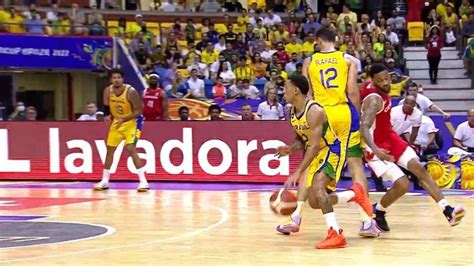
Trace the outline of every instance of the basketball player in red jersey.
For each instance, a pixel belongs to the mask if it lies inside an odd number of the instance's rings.
[[[163,90],[159,88],[159,76],[155,73],[149,75],[149,87],[144,91],[143,100],[143,114],[145,121],[157,121],[168,120],[168,100],[166,94]]]
[[[390,230],[385,218],[385,212],[388,207],[407,192],[409,184],[408,178],[399,167],[402,167],[413,173],[419,180],[421,185],[438,204],[451,226],[459,224],[465,213],[464,209],[460,207],[453,208],[447,201],[425,168],[420,164],[419,159],[415,152],[392,128],[390,116],[391,108],[391,99],[389,95],[390,89],[390,76],[386,68],[383,64],[373,64],[369,73],[372,81],[366,84],[361,92],[362,107],[361,132],[366,144],[365,153],[366,160],[377,176],[393,182],[393,186],[374,207],[375,219],[379,228],[386,232]]]

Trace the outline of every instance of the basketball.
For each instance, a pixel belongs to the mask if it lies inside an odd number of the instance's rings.
[[[270,198],[270,207],[272,211],[276,214],[280,215],[284,215],[286,216],[291,214],[296,210],[297,204],[297,198],[294,192],[287,190],[283,189],[281,189],[273,192],[273,193]]]

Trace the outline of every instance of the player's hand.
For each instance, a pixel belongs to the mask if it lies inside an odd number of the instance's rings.
[[[451,114],[450,113],[446,113],[446,112],[442,114],[443,118],[446,120],[448,120],[451,116]]]
[[[108,127],[109,125],[110,127],[111,121],[111,116],[109,115],[110,116],[106,116],[104,117],[104,121]]]
[[[384,161],[387,161],[394,162],[395,160],[393,156],[389,154],[389,152],[387,150],[378,148],[379,149],[374,150],[374,154],[380,159]]]
[[[291,148],[292,147],[287,145],[285,146],[281,146],[277,148],[277,152],[275,156],[277,156],[279,158],[290,155],[292,153]]]
[[[118,119],[115,125],[116,129],[119,129],[124,122],[124,120],[122,119]]]
[[[292,175],[289,176],[284,185],[284,188],[287,189],[292,186],[295,186],[301,175],[301,173],[299,171],[295,171]]]

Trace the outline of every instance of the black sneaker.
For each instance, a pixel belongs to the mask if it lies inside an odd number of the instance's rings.
[[[373,205],[374,220],[376,221],[377,225],[378,228],[383,232],[389,232],[390,230],[390,229],[387,222],[385,218],[385,211],[381,211],[376,209],[376,204]]]
[[[455,207],[455,208],[449,205],[447,206],[446,206],[444,211],[443,212],[443,213],[447,219],[451,226],[455,226],[459,224],[464,216],[465,214],[465,210],[461,207]]]
[[[375,186],[376,191],[381,192],[386,192],[387,190],[384,185],[383,182],[382,178],[376,177],[374,176],[373,178]]]

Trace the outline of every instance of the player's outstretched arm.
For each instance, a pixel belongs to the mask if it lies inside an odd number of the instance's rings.
[[[130,88],[128,91],[127,97],[130,102],[132,106],[133,111],[132,114],[126,117],[121,119],[123,124],[124,121],[125,122],[138,118],[142,113],[143,109],[143,104],[140,97],[138,93],[134,88]]]
[[[377,95],[368,96],[364,101],[363,100],[361,114],[362,112],[361,121],[361,133],[366,145],[368,145],[375,155],[382,160],[388,161],[392,161],[395,159],[385,151],[379,148],[375,143],[372,136],[370,130],[375,121],[376,116],[379,111],[383,109],[383,102],[381,98]]]
[[[360,94],[357,81],[358,75],[357,65],[355,61],[353,59],[346,57],[346,62],[348,63],[349,67],[349,72],[347,86],[347,93],[350,101],[354,106],[359,113],[360,113],[361,107],[360,98]]]

